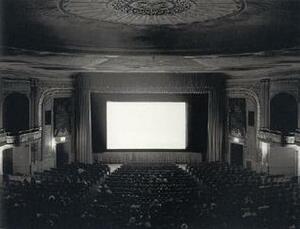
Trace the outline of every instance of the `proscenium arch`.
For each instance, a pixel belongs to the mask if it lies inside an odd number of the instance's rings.
[[[280,131],[285,134],[287,134],[296,130],[298,126],[298,106],[296,98],[292,95],[288,93],[284,92],[282,92],[273,96],[270,101],[270,128],[273,130]]]
[[[19,131],[27,130],[29,129],[30,109],[30,102],[28,98],[25,94],[15,92],[6,96],[3,103],[3,126],[6,131],[10,132],[15,133]]]

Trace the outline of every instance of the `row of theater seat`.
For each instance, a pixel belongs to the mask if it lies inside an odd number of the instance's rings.
[[[280,229],[287,228],[293,229],[300,228],[300,192],[299,185],[296,179],[291,179],[281,176],[272,176],[264,174],[259,174],[249,170],[231,166],[226,163],[214,162],[210,163],[203,163],[195,165],[189,165],[187,168],[188,172],[195,177],[201,186],[206,186],[214,198],[214,202],[217,207],[215,218],[224,222],[228,228],[276,228]]]
[[[250,229],[285,228],[292,229],[299,228],[299,202],[300,198],[299,185],[293,180],[282,177],[259,174],[249,170],[231,166],[226,163],[216,162],[188,165],[184,171],[174,164],[149,163],[141,163],[125,164],[110,175],[108,166],[97,163],[92,165],[78,164],[72,164],[60,169],[55,169],[35,174],[32,180],[19,183],[10,183],[7,187],[6,195],[7,213],[10,228],[83,228],[118,229],[140,229],[144,228],[167,229],[207,229]]]
[[[101,206],[102,210],[94,212],[92,208],[88,210],[95,213],[96,218],[100,218],[103,210],[109,212],[108,224],[113,221],[112,228],[155,228],[159,229],[176,228],[188,228],[188,221],[195,216],[193,213],[192,204],[198,197],[198,186],[195,180],[186,172],[179,168],[174,164],[167,164],[153,163],[149,164],[145,163],[136,163],[124,165],[110,176],[106,180],[106,184],[110,189],[113,194],[105,198],[100,193],[96,198],[99,207]],[[94,225],[99,225],[100,221],[96,221]]]
[[[81,206],[76,206],[80,203],[85,201],[89,194],[91,187],[99,182],[109,174],[109,166],[97,163],[90,165],[77,163],[68,165],[60,169],[52,169],[41,173],[37,173],[32,177],[23,181],[9,181],[6,186],[5,195],[5,213],[7,220],[7,227],[10,228],[67,228],[72,227],[72,216],[80,215]]]

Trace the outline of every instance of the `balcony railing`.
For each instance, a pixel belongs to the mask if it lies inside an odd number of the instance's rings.
[[[6,143],[6,140],[7,134],[4,129],[0,129],[0,145],[2,145]]]
[[[264,142],[271,143],[276,143],[284,145],[291,144],[295,144],[296,142],[296,133],[294,132],[287,133],[287,134],[280,131],[277,131],[271,130],[267,128],[261,128],[259,131],[258,135],[258,139]],[[299,133],[299,144],[300,142],[300,131]]]
[[[41,128],[33,128],[31,129],[14,133],[2,131],[0,129],[0,145],[9,144],[17,145],[19,144],[31,142],[37,140],[41,138]]]
[[[300,145],[300,129],[297,129],[295,132],[295,140],[296,144]]]

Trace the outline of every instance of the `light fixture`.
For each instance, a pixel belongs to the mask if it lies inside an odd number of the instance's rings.
[[[233,140],[234,143],[239,143],[240,141],[240,139],[236,137],[234,137]]]
[[[267,157],[268,151],[268,143],[262,142],[261,143],[261,151],[263,159],[265,159]]]

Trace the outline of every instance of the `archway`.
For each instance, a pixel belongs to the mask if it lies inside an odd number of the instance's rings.
[[[3,126],[6,131],[10,132],[15,133],[22,130],[26,130],[29,129],[29,101],[26,95],[18,93],[12,93],[5,98],[3,106]]]
[[[270,105],[271,116],[270,119],[270,126],[272,130],[275,130],[283,132],[285,134],[292,132],[296,130],[298,126],[298,113],[297,102],[295,98],[291,95],[286,93],[280,93],[272,98]]]
[[[0,177],[5,174],[12,174],[13,172],[13,147],[10,145],[5,145],[0,147]]]

